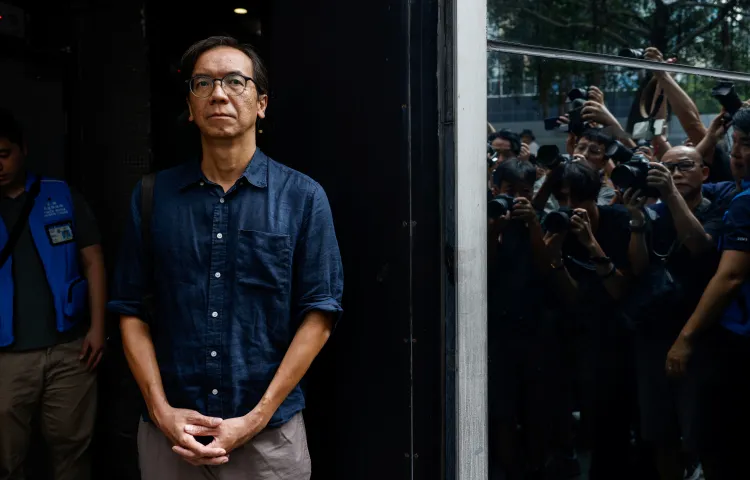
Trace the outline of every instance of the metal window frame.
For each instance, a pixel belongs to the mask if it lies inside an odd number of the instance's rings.
[[[445,449],[444,478],[454,480],[488,480],[487,379],[487,316],[486,255],[487,251],[486,192],[480,187],[486,184],[487,78],[486,0],[446,0],[444,4],[440,58],[439,89],[443,94],[440,99],[443,194],[444,248],[446,264],[443,286],[445,365]]]
[[[442,8],[439,84],[441,95],[439,99],[443,190],[441,195],[444,226],[443,242],[445,261],[443,289],[445,400],[444,434],[445,454],[443,466],[444,478],[448,480],[488,480],[487,321],[487,291],[486,192],[477,186],[486,183],[485,152],[487,105],[487,52],[492,51],[554,59],[703,76],[750,83],[750,74],[676,64],[663,64],[650,61],[491,40],[486,39],[486,0],[459,0],[445,0]]]

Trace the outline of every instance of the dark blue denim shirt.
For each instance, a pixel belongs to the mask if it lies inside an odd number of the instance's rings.
[[[343,271],[329,203],[322,187],[308,177],[276,162],[257,150],[244,174],[228,192],[205,178],[197,160],[156,174],[152,225],[155,316],[149,325],[167,399],[172,407],[193,409],[210,416],[229,418],[245,415],[257,405],[276,372],[304,316],[312,310],[332,312],[337,320],[342,312]],[[120,315],[142,316],[141,305],[145,285],[140,206],[141,186],[139,182],[132,196],[132,215],[122,247],[109,310]],[[273,416],[268,426],[280,426],[304,408],[304,395],[298,385]]]

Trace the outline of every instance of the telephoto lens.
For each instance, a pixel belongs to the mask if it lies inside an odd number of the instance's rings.
[[[487,212],[488,210],[488,218],[496,218],[504,216],[510,211],[511,211],[515,200],[512,196],[501,194],[496,196],[488,202]]]
[[[551,170],[556,168],[560,165],[569,161],[569,157],[565,155],[561,155],[558,147],[554,145],[544,145],[539,148],[536,157],[536,163],[543,167]]]
[[[611,181],[623,192],[631,188],[635,191],[640,190],[642,195],[651,198],[658,198],[660,195],[657,189],[648,186],[647,181],[648,173],[651,169],[650,162],[648,158],[641,154],[634,154],[630,160],[615,167],[611,174]]]

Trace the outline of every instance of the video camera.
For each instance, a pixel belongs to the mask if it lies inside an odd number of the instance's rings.
[[[548,213],[544,220],[543,225],[545,231],[554,234],[567,232],[570,228],[571,219],[579,214],[569,207],[560,207],[558,210]]]
[[[711,96],[717,100],[726,111],[730,121],[741,107],[742,109],[743,103],[735,90],[734,84],[731,82],[720,82],[712,89]]]
[[[613,169],[610,177],[613,183],[623,191],[631,188],[635,191],[640,190],[642,195],[651,198],[658,198],[660,195],[658,190],[647,185],[647,179],[648,173],[652,168],[649,159],[640,153],[632,155],[630,160],[622,163]]]

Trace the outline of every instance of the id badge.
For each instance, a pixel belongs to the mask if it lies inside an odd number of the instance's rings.
[[[74,236],[71,221],[64,222],[45,226],[46,228],[47,234],[51,244],[55,246],[66,244],[74,241]]]

